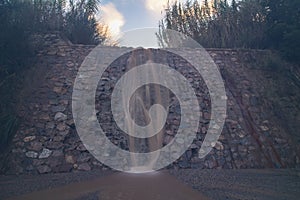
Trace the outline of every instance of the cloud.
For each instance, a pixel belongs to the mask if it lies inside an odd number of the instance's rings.
[[[154,12],[159,14],[164,8],[165,7],[167,6],[168,0],[145,0],[145,5],[146,7],[149,11]]]
[[[124,16],[119,12],[113,3],[108,3],[106,4],[101,6],[100,9],[100,17],[102,22],[108,26],[109,32],[112,37],[113,38],[115,39],[119,37],[121,33],[121,28],[124,26],[125,22]]]
[[[162,11],[165,11],[163,10],[167,7],[168,1],[168,0],[145,0],[145,5],[148,10],[157,15],[161,15]],[[177,1],[178,3],[178,0],[169,0],[169,3],[171,5]],[[184,2],[187,0],[179,0],[179,2]]]

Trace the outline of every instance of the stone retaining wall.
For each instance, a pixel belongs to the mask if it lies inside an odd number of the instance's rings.
[[[201,159],[197,156],[207,130],[207,126],[210,118],[210,102],[208,93],[201,79],[191,76],[191,81],[197,89],[200,105],[203,109],[201,127],[193,144],[179,160],[168,168],[222,168],[229,169],[252,168],[276,168],[295,167],[299,166],[299,149],[298,144],[282,125],[274,114],[263,89],[267,75],[260,70],[254,69],[247,64],[252,62],[256,55],[269,54],[264,51],[225,50],[211,49],[209,53],[219,68],[224,79],[228,101],[226,122],[221,137],[207,157]],[[94,46],[74,45],[61,41],[57,35],[51,35],[43,38],[47,45],[38,52],[39,59],[35,66],[45,69],[45,76],[41,78],[40,84],[32,90],[30,95],[25,100],[18,114],[22,120],[5,161],[5,168],[2,169],[2,173],[11,174],[23,174],[70,172],[80,170],[109,169],[98,161],[87,151],[77,135],[75,126],[72,117],[71,100],[73,85],[78,69],[85,58]],[[107,135],[115,144],[124,149],[128,148],[128,140],[116,130],[111,129]],[[103,84],[99,83],[98,90],[105,93],[98,98],[102,102],[109,100],[109,94],[115,85],[109,79]],[[166,63],[180,68],[185,77],[189,75],[188,64],[176,59],[167,59]],[[179,119],[175,116],[169,123],[170,129],[165,133],[164,142],[166,143],[174,137],[174,131]],[[125,56],[116,61],[111,67],[118,67],[126,69],[129,58]],[[103,47],[104,56],[114,56],[121,49],[116,47]],[[187,49],[183,52],[188,56],[193,56],[193,49]],[[141,58],[146,53],[140,50]],[[99,119],[106,116],[99,114]],[[39,73],[32,76],[39,76]]]

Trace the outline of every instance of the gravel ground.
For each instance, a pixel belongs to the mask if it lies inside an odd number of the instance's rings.
[[[249,199],[278,200],[288,199],[291,200],[300,198],[300,170],[248,170],[176,170],[160,172],[153,176],[143,175],[130,176],[125,174],[108,171],[96,171],[72,173],[60,174],[50,174],[34,176],[0,176],[0,199],[6,199],[29,193],[35,194],[29,196],[19,197],[16,199],[36,199],[37,194],[42,195],[46,195],[44,199],[52,198],[83,200],[110,199],[117,199],[121,200],[126,199],[131,195],[135,196],[142,195],[147,199],[153,199],[154,192],[158,200],[167,198],[176,200],[187,199],[198,199],[193,196],[199,195],[199,199],[214,199],[219,200],[229,199],[236,200],[240,199],[245,200]],[[102,194],[106,198],[101,198]]]
[[[21,175],[17,176],[15,175],[11,175],[7,176],[3,175],[0,176],[0,199],[4,199],[29,193],[42,190],[48,189],[52,189],[57,187],[61,187],[69,184],[83,182],[89,180],[91,180],[113,174],[113,172],[111,171],[94,170],[89,172],[65,173],[50,174],[40,175]],[[92,194],[87,195],[92,197]]]
[[[229,199],[236,200],[240,199],[245,200],[283,200],[283,199],[296,200],[300,199],[300,169],[268,170],[256,170],[248,169],[246,170],[187,170],[171,171],[171,173],[185,183],[212,199],[219,200]]]

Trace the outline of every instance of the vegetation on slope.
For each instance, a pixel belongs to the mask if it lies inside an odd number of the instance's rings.
[[[22,83],[22,75],[24,71],[30,67],[30,62],[34,57],[34,47],[30,44],[30,39],[32,35],[49,33],[58,31],[62,33],[72,42],[78,44],[98,44],[104,42],[106,35],[105,31],[100,33],[98,29],[105,30],[105,26],[98,23],[96,19],[96,15],[98,7],[99,0],[1,0],[0,5],[0,87],[0,149],[4,149],[10,139],[15,131],[18,120],[15,113],[18,102],[17,94],[20,89],[19,87]]]
[[[176,2],[166,8],[166,14],[164,18],[160,23],[160,39],[164,38],[163,31],[167,28],[181,32],[191,37],[205,47],[224,48],[242,48],[265,49],[272,49],[279,50],[284,58],[299,63],[300,59],[300,0],[294,0],[232,0],[230,5],[226,0],[196,0],[183,3]]]

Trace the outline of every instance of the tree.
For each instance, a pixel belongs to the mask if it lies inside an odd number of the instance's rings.
[[[189,1],[185,4],[176,3],[169,7],[166,11],[165,19],[161,22],[160,27],[172,29],[183,33],[191,37],[197,41],[202,45],[206,47],[215,47],[220,48],[224,47],[229,48],[235,47],[252,48],[263,48],[265,37],[264,39],[265,23],[264,15],[265,17],[264,8],[260,5],[259,0],[245,0],[237,2],[233,0],[230,6],[226,0],[216,0],[209,2],[208,0],[204,0],[202,4],[196,0],[192,3]]]
[[[300,44],[300,0],[281,0],[277,1],[265,0],[264,4],[268,10],[267,15],[267,20],[269,29],[268,30],[267,35],[269,39],[268,41],[268,45],[273,48],[277,49],[282,52],[285,58],[293,61],[300,62],[300,50],[299,52]]]
[[[99,25],[96,19],[95,15],[98,9],[99,0],[81,0],[76,2],[70,0],[70,11],[66,15],[66,25],[64,31],[67,36],[73,43],[88,44],[97,44],[105,40],[106,36],[101,34],[98,30]]]
[[[1,28],[0,35],[0,77],[2,81],[5,76],[12,74],[21,67],[22,62],[25,57],[29,56],[30,50],[28,39],[30,33],[29,32],[31,22],[30,19],[32,19],[32,5],[25,1],[17,0],[13,1],[5,0],[0,3],[0,30]]]

